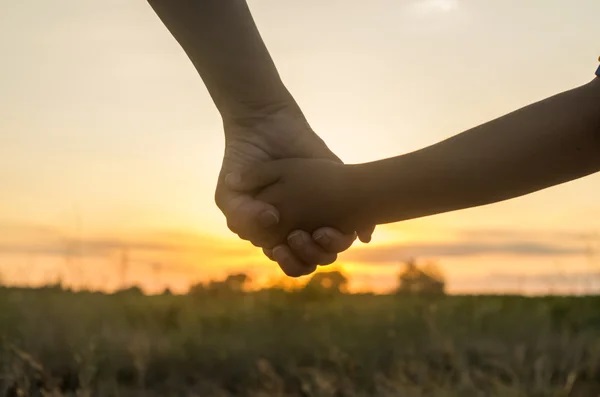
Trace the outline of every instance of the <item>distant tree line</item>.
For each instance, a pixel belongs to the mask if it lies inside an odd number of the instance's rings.
[[[399,295],[416,295],[437,296],[445,294],[445,281],[442,273],[434,264],[428,263],[419,266],[413,258],[403,264],[398,275],[398,283],[395,292]],[[315,272],[303,287],[295,292],[310,298],[326,297],[335,295],[348,293],[349,280],[342,272],[336,271]],[[189,291],[189,295],[200,295],[223,296],[243,293],[249,290],[250,277],[243,273],[229,275],[223,280],[194,284]]]
[[[403,263],[399,272],[395,291],[396,295],[420,295],[433,296],[445,294],[445,280],[442,273],[434,264],[428,263],[420,266],[413,258]],[[302,288],[291,291],[279,286],[264,288],[263,291],[278,292],[282,294],[296,293],[308,298],[317,298],[328,297],[348,293],[349,278],[341,272],[336,270],[334,271],[324,271],[315,273]],[[245,273],[229,274],[225,279],[193,284],[188,291],[188,295],[199,296],[208,296],[219,297],[243,294],[250,291],[251,278]],[[115,295],[144,295],[143,289],[136,285],[130,285],[114,291]],[[65,287],[61,282],[57,282],[33,289],[49,291],[71,291],[70,287]],[[166,287],[162,295],[171,295],[172,291]]]

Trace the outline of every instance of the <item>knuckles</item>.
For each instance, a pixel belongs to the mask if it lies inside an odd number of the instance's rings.
[[[337,254],[327,254],[329,255],[325,256],[323,260],[319,261],[319,265],[322,266],[330,265],[330,264],[334,263],[337,259]]]
[[[215,191],[213,199],[217,207],[226,215],[225,212],[225,206],[224,193],[222,187],[218,185]]]
[[[253,225],[242,225],[228,220],[228,226],[232,232],[236,233],[241,239],[248,241],[255,246],[266,249],[271,249],[280,244],[285,243],[285,237],[277,233],[269,232],[260,229],[260,228]]]
[[[316,269],[315,265],[310,266],[298,263],[291,263],[287,261],[282,263],[278,262],[281,269],[288,277],[296,278],[304,276],[313,273]]]

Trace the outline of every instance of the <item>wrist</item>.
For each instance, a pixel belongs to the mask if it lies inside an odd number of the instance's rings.
[[[354,170],[352,177],[357,202],[356,207],[357,216],[364,225],[375,225],[401,221],[421,216],[433,203],[429,202],[431,198],[427,193],[434,187],[422,171],[428,168],[428,162],[418,153],[411,153],[391,158],[352,166]],[[421,198],[415,201],[415,197]]]
[[[252,127],[262,124],[271,120],[284,117],[288,119],[304,119],[304,114],[291,96],[289,98],[276,101],[272,101],[264,103],[240,106],[232,110],[221,110],[220,113],[225,127],[235,125],[235,126]]]
[[[348,217],[357,230],[373,225],[377,224],[377,193],[375,190],[376,184],[372,181],[378,177],[369,173],[369,164],[354,164],[352,165],[343,165],[344,171],[344,196],[349,204],[348,211]]]

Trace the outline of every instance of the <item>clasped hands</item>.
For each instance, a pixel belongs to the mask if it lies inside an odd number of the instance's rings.
[[[348,177],[346,170],[341,161],[311,129],[301,112],[284,109],[265,116],[224,121],[226,142],[223,162],[215,195],[215,201],[226,217],[229,229],[240,237],[261,248],[268,258],[278,263],[286,276],[297,277],[312,273],[318,265],[332,264],[337,258],[337,254],[349,248],[358,236],[364,242],[369,242],[375,226],[358,224],[355,217],[347,217],[354,209],[339,199],[349,192],[344,191]]]

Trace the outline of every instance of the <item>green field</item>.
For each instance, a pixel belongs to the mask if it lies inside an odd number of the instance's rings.
[[[52,287],[39,290],[0,288],[0,396],[12,396],[416,396],[600,396],[600,297],[555,297],[533,298],[502,296],[456,296],[432,298],[420,297],[330,294],[326,296],[270,290],[251,293],[146,296],[133,292],[110,295],[89,292],[73,293]]]

